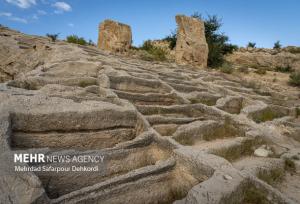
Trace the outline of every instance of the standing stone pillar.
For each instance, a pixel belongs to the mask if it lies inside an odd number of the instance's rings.
[[[117,53],[118,52],[125,52],[129,50],[131,46],[132,40],[132,35],[130,26],[117,22],[110,20],[106,20],[100,24],[99,29],[98,44],[98,48],[105,50],[106,50]]]
[[[205,36],[205,30],[204,23],[198,19],[181,15],[176,15],[176,21],[178,25],[177,38],[175,53],[175,59],[177,64],[185,65],[189,64],[203,68],[207,66],[208,52],[208,47]]]

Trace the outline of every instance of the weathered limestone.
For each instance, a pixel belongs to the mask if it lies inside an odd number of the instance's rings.
[[[123,52],[128,51],[131,45],[132,41],[132,35],[130,26],[117,22],[110,20],[106,20],[100,24],[99,31],[98,43],[98,47],[104,50],[106,50],[114,52]]]
[[[201,67],[206,67],[207,65],[208,51],[208,47],[205,36],[205,30],[204,23],[199,20],[198,19],[181,15],[176,15],[176,21],[178,25],[177,38],[176,49],[175,60],[176,58],[176,63],[181,64],[189,64]]]
[[[269,70],[274,70],[279,67],[286,68],[284,67],[289,67],[294,70],[300,70],[300,53],[296,50],[300,50],[298,47],[288,47],[281,49],[276,49],[254,48],[241,48],[231,54],[226,56],[226,60],[233,64],[241,66],[245,66],[253,68],[266,68]]]
[[[47,52],[32,48],[25,49],[28,55],[11,58],[12,64],[0,64],[0,69],[7,70],[27,60],[34,64],[39,53],[45,53],[43,63],[17,73],[6,83],[0,83],[0,203],[70,204],[95,203],[130,203],[134,204],[169,203],[202,203],[206,204],[233,203],[256,203],[258,199],[265,203],[299,203],[300,166],[299,119],[296,114],[296,107],[300,107],[300,101],[292,101],[288,92],[279,94],[289,96],[280,106],[274,100],[274,96],[278,97],[279,91],[270,87],[274,94],[261,96],[261,88],[244,88],[243,80],[233,76],[229,78],[219,73],[187,68],[173,64],[148,62],[109,54],[91,46],[80,46],[61,41],[51,44],[48,39],[41,39],[41,47],[48,46]],[[13,159],[8,156],[15,153],[42,153],[48,156],[103,156],[103,163],[84,162],[84,166],[90,168],[99,167],[99,172],[79,171],[58,172],[54,171],[15,172]],[[23,53],[25,40],[30,45],[29,39],[38,39],[17,32],[0,29],[0,42],[5,42],[4,52],[0,47],[0,60],[3,53]],[[268,172],[279,169],[283,175],[286,171],[283,165],[287,163],[292,169],[295,162],[293,175],[287,172],[285,181],[274,186],[267,185],[264,179],[257,176],[261,171],[268,176]],[[29,167],[73,167],[73,162],[58,163],[50,161],[46,163],[33,161],[25,165]],[[269,157],[259,157],[257,149],[264,149],[270,151]],[[83,166],[76,161],[75,166]],[[252,194],[261,196],[252,198]]]
[[[220,109],[232,114],[239,114],[243,104],[243,98],[238,96],[227,96],[227,97],[219,99],[217,102],[216,106]]]

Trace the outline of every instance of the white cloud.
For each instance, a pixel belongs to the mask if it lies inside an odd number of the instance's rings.
[[[12,13],[6,12],[0,12],[0,16],[11,17],[12,15]]]
[[[47,14],[47,12],[43,10],[37,10],[37,12],[36,13],[32,15],[32,19],[37,20],[41,17],[40,16],[48,15]]]
[[[29,22],[24,18],[20,18],[13,15],[12,13],[8,12],[0,12],[0,17],[3,16],[3,17],[7,17],[8,20],[14,21],[27,24]]]
[[[36,5],[36,0],[7,0],[5,1],[11,4],[13,4],[21,8],[28,8],[32,6],[32,5]]]
[[[74,27],[75,25],[73,23],[69,23],[68,26],[70,27]]]
[[[17,17],[13,17],[9,18],[10,20],[22,23],[27,24],[28,23],[26,19]]]
[[[55,12],[57,14],[65,12],[68,12],[72,10],[71,6],[65,2],[57,2],[51,5],[57,9],[53,12]]]
[[[32,19],[36,20],[40,19],[39,18],[37,14],[33,14]]]
[[[46,11],[42,10],[38,10],[37,13],[39,15],[46,15],[48,13]]]

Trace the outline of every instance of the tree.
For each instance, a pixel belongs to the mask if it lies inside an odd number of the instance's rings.
[[[276,41],[274,44],[273,49],[281,49],[282,45],[281,46],[280,41]]]
[[[256,47],[256,43],[252,42],[249,42],[247,45],[248,48],[255,48]]]
[[[95,43],[90,39],[89,38],[88,45],[93,46],[95,46]]]
[[[55,42],[57,39],[59,35],[59,33],[55,34],[51,34],[47,33],[46,36],[51,39],[52,42]]]
[[[164,40],[166,41],[169,42],[169,47],[172,51],[176,46],[177,36],[177,29],[174,30],[170,32],[172,33],[163,39]]]
[[[219,18],[215,15],[208,15],[207,18],[203,18],[202,15],[196,12],[191,16],[198,19],[204,21],[205,29],[205,34],[206,40],[208,44],[209,49],[208,60],[208,66],[213,67],[220,67],[225,61],[225,60],[224,56],[231,53],[238,48],[237,46],[229,43],[229,38],[225,34],[220,32],[220,28],[222,27],[222,19]]]

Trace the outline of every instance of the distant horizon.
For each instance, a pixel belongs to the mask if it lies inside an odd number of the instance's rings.
[[[188,2],[184,2],[177,0],[169,0],[161,1],[155,0],[142,2],[135,0],[129,2],[125,2],[121,0],[105,1],[90,0],[88,3],[81,0],[0,0],[0,24],[27,34],[38,35],[44,36],[48,33],[60,33],[59,38],[64,40],[66,36],[74,34],[87,40],[91,39],[95,43],[97,43],[99,24],[106,19],[111,19],[131,26],[133,34],[133,44],[137,46],[141,45],[147,39],[158,40],[163,38],[170,34],[176,28],[175,15],[180,14],[189,16],[196,12],[202,13],[204,17],[208,15],[216,15],[222,19],[223,26],[220,31],[225,33],[229,38],[231,43],[244,48],[248,42],[255,42],[258,48],[272,48],[275,42],[279,40],[283,47],[290,46],[300,46],[300,28],[299,24],[300,14],[298,10],[300,7],[300,2],[296,0],[291,0],[284,2],[277,0],[273,1],[269,0],[262,1],[256,0],[249,2],[242,2],[239,0],[224,1],[218,0],[209,1],[205,0],[191,0]]]

